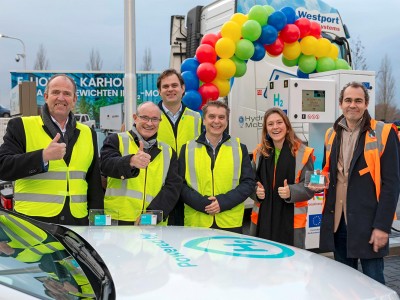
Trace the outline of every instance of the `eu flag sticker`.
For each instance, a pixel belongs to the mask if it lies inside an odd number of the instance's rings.
[[[310,228],[315,227],[319,227],[321,225],[322,215],[323,214],[313,214],[315,215],[310,215],[309,218],[309,225],[308,227]]]

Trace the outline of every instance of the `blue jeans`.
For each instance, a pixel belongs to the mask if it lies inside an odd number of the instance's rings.
[[[347,228],[343,214],[340,223],[338,229],[334,235],[335,247],[334,255],[334,259],[355,269],[358,269],[358,258],[347,258]],[[384,262],[383,258],[375,258],[371,259],[360,259],[361,264],[363,273],[366,275],[383,284],[385,284],[384,273]]]

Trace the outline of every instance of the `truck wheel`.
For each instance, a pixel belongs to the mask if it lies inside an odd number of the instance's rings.
[[[5,113],[1,116],[5,118],[9,118],[10,116],[10,114],[9,113]]]

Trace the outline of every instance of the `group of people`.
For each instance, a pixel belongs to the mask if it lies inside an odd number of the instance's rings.
[[[109,135],[104,142],[98,158],[96,134],[92,129],[75,121],[72,111],[77,101],[75,81],[64,74],[55,75],[49,79],[44,95],[46,101],[41,116],[14,118],[10,120],[0,150],[0,179],[15,181],[14,211],[42,221],[63,224],[87,225],[89,209],[103,209],[122,225],[140,224],[140,216],[149,211],[162,211],[160,224],[206,227],[242,233],[244,202],[251,195],[255,201],[251,219],[251,233],[256,236],[305,249],[308,200],[314,196],[315,191],[304,185],[306,171],[314,170],[314,150],[304,145],[296,135],[286,114],[280,108],[271,108],[264,115],[261,142],[254,151],[252,162],[245,145],[227,133],[230,109],[223,101],[210,101],[203,106],[201,115],[182,104],[185,87],[181,74],[170,68],[158,77],[157,87],[162,100],[158,105],[151,102],[145,102],[138,106],[133,116],[134,124],[130,130]],[[343,114],[326,133],[325,141],[324,172],[330,172],[330,185],[326,188],[320,238],[320,250],[333,251],[336,260],[356,268],[359,258],[365,274],[383,283],[383,257],[388,254],[388,238],[399,195],[400,171],[398,131],[394,126],[373,120],[368,113],[369,94],[361,83],[351,82],[340,93],[339,104]],[[102,187],[101,175],[106,178],[105,194]]]

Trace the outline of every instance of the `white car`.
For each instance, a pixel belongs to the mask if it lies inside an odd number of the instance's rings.
[[[94,129],[95,129],[96,125],[96,124],[95,120],[90,119],[89,115],[87,114],[74,114],[76,121],[84,124]]]
[[[21,232],[21,224],[28,226],[24,221],[1,211],[0,216],[0,226],[3,231],[0,236],[12,238],[16,232],[21,244],[32,243],[30,235],[38,235],[44,228],[47,236],[40,245],[32,246],[36,251],[45,249],[49,252],[36,261],[22,262],[15,253],[0,256],[0,281],[5,287],[0,287],[0,296],[9,299],[29,299],[27,295],[43,299],[77,299],[81,297],[103,299],[205,299],[209,300],[218,299],[375,299],[387,300],[399,298],[396,292],[355,270],[326,257],[293,247],[253,237],[217,230],[197,228],[149,226],[121,226],[65,227],[34,222],[36,227],[30,227],[25,233]],[[8,244],[16,247],[17,243],[11,239]],[[49,244],[60,250],[51,252]],[[19,252],[23,254],[27,249],[20,246]],[[26,242],[20,241],[25,237]]]

